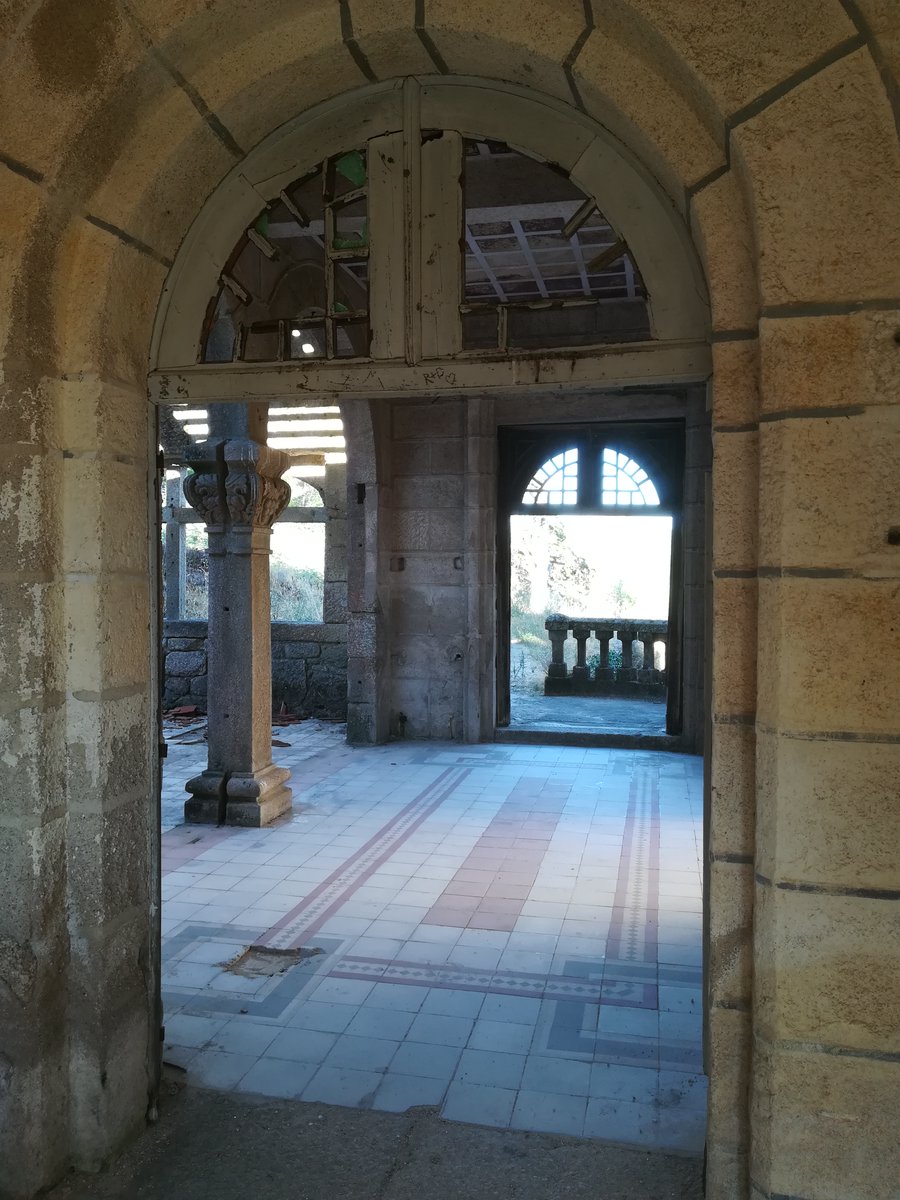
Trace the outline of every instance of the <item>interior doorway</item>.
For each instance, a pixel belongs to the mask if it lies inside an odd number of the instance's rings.
[[[682,733],[683,517],[685,443],[683,422],[667,420],[501,428],[499,433],[498,572],[498,729],[551,737],[676,738]]]

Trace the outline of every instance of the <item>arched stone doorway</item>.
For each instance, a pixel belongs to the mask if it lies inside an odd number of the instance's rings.
[[[861,619],[887,629],[894,599],[889,578],[859,575],[873,563],[889,567],[884,531],[887,491],[873,468],[857,506],[859,443],[880,463],[889,441],[897,260],[886,230],[896,229],[897,162],[889,20],[877,7],[834,3],[787,9],[733,5],[726,20],[698,27],[694,12],[640,6],[565,14],[539,3],[487,15],[432,3],[388,17],[361,2],[309,20],[276,5],[265,23],[252,11],[143,5],[136,26],[110,18],[109,6],[32,6],[10,26],[10,140],[4,151],[11,285],[4,294],[4,378],[10,390],[11,476],[21,481],[10,512],[16,593],[12,651],[10,916],[13,948],[31,966],[8,998],[13,1039],[12,1111],[45,1117],[5,1123],[20,1192],[58,1176],[68,1161],[94,1165],[142,1123],[157,1061],[153,922],[155,739],[146,529],[146,352],[160,288],[199,203],[250,147],[293,115],[367,79],[434,70],[501,77],[531,86],[603,121],[642,157],[695,232],[712,294],[716,458],[712,782],[712,953],[710,1187],[722,1195],[748,1195],[749,1171],[762,1194],[878,1193],[892,1145],[890,1037],[871,954],[892,874],[865,804],[887,813],[893,798],[892,693],[883,645],[861,646],[852,661],[822,652],[818,630],[854,644]],[[64,41],[80,73],[55,72],[47,48]],[[116,825],[127,813],[131,850],[112,854]],[[751,915],[756,901],[756,1002],[751,997]],[[829,1089],[846,1101],[841,1111],[819,1112],[818,1098]],[[814,970],[794,971],[799,936]],[[758,442],[771,486],[758,492]],[[76,511],[89,538],[76,534],[64,514]],[[765,637],[757,633],[757,590],[763,600]],[[803,942],[814,904],[817,937]]]

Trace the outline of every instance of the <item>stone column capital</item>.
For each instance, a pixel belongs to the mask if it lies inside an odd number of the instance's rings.
[[[289,455],[248,438],[208,440],[194,447],[189,464],[193,472],[185,478],[183,487],[186,499],[204,520],[211,532],[222,532],[228,527],[248,529],[270,528],[287,505],[290,498],[290,485],[281,477],[290,465]]]

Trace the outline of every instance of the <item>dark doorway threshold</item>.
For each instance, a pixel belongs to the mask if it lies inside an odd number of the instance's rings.
[[[689,752],[682,737],[677,735],[632,733],[590,732],[579,730],[563,730],[558,728],[524,727],[496,728],[494,739],[496,743],[527,745],[549,745],[627,749],[684,753]]]

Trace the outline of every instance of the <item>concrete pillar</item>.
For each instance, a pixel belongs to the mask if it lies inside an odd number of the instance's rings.
[[[290,487],[281,477],[290,463],[287,456],[266,446],[266,405],[211,405],[209,437],[192,455],[194,471],[184,482],[185,497],[207,524],[209,543],[208,669],[208,767],[185,785],[192,796],[185,804],[185,819],[190,822],[262,826],[290,808],[289,770],[273,766],[271,755],[271,628],[269,565],[271,526],[289,501]]]

